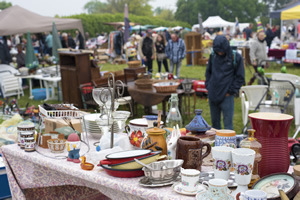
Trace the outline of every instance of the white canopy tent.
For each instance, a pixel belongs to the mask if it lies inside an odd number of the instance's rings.
[[[230,27],[231,32],[233,32],[235,31],[235,27],[236,23],[234,22],[230,22],[223,19],[219,16],[210,16],[202,23],[204,28],[224,28],[230,26],[231,28]],[[249,26],[249,23],[239,23],[239,27],[241,31],[245,28]],[[197,27],[198,28],[199,28],[199,24],[195,24],[194,26],[193,24],[192,30],[195,31]]]
[[[48,32],[52,31],[52,25],[54,21],[58,30],[64,30],[77,29],[84,35],[83,27],[80,19],[76,19],[58,18],[42,16],[38,14],[34,13],[19,6],[16,5],[3,10],[0,13],[0,36],[16,34],[29,32],[31,33]]]

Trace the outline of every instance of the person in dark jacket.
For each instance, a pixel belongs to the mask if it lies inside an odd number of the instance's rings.
[[[157,35],[157,38],[155,44],[157,58],[158,70],[159,74],[161,71],[161,66],[163,63],[166,72],[169,72],[168,65],[168,63],[165,51],[166,43],[164,35],[160,33],[160,34]]]
[[[141,39],[139,43],[139,47],[138,49],[140,57],[143,59],[144,63],[147,67],[147,71],[150,73],[154,72],[153,71],[152,67],[153,65],[153,61],[155,54],[155,46],[154,42],[152,38],[152,31],[153,30],[149,29],[147,30],[146,31],[146,36],[142,38]]]
[[[84,39],[80,31],[76,31],[76,43],[78,44],[78,48],[81,49],[85,49],[84,40]]]
[[[208,62],[205,77],[206,75],[206,80],[205,85],[208,91],[208,95],[211,115],[212,127],[217,129],[221,129],[221,111],[223,114],[223,118],[224,128],[233,130],[234,99],[234,94],[238,93],[240,88],[245,82],[245,74],[244,70],[243,59],[241,55],[235,52],[233,52],[228,41],[225,36],[220,35],[215,38],[213,45],[213,49],[214,53],[211,54]]]
[[[268,47],[270,48],[272,41],[274,37],[273,33],[269,24],[267,24],[266,27],[266,38],[265,39]]]
[[[170,27],[168,30],[164,30],[165,34],[166,41],[167,43],[170,39],[171,41],[171,35],[169,31],[170,29],[171,31]]]
[[[117,32],[114,36],[114,47],[115,53],[119,56],[121,56],[123,53],[123,46],[125,41],[124,40],[124,34],[122,30],[122,26],[121,25],[117,27],[118,34]]]
[[[9,50],[9,48],[6,43],[5,39],[1,36],[0,37],[0,64],[10,64],[8,63],[12,62],[12,60]]]
[[[62,41],[61,41],[63,49],[64,48],[71,48],[75,49],[76,45],[72,37],[69,37],[67,33],[63,33],[62,36]]]

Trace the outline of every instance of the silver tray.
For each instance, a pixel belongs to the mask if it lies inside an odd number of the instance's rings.
[[[201,172],[200,174],[200,178],[199,182],[202,183],[204,181],[208,181],[215,178],[214,176],[214,172],[213,171],[211,172]],[[238,186],[238,185],[235,181],[235,175],[232,171],[230,174],[230,176],[228,182],[228,187],[230,188],[234,188]]]

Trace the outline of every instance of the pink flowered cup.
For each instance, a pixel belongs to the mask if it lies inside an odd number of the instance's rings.
[[[230,171],[232,167],[232,155],[231,153],[234,149],[230,147],[221,146],[217,146],[212,148],[212,156],[214,160],[213,166],[214,170],[214,175],[216,179],[222,179],[228,181],[230,175]]]

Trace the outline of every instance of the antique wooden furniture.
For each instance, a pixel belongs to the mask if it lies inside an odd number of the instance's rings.
[[[83,106],[80,92],[79,88],[80,84],[91,82],[91,64],[90,57],[89,53],[71,52],[65,51],[61,51],[63,52],[59,52],[60,62],[60,66],[63,97],[63,101],[69,103],[73,103],[77,107],[82,108]]]
[[[124,76],[126,85],[129,81],[133,81],[137,79],[139,73],[146,73],[146,67],[140,67],[138,68],[124,68]]]

